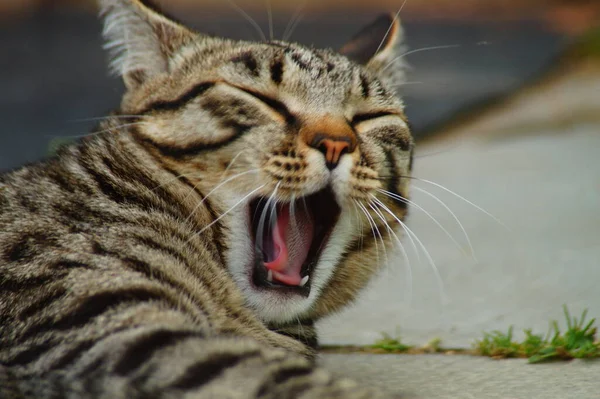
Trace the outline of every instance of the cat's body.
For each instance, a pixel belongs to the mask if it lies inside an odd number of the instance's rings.
[[[175,23],[137,0],[103,0],[107,35],[116,50],[114,68],[124,77],[128,90],[119,113],[103,122],[98,133],[62,150],[57,157],[0,176],[0,398],[213,398],[369,398],[378,395],[332,376],[311,364],[317,343],[314,321],[348,304],[378,269],[376,243],[391,245],[392,235],[386,238],[370,232],[405,215],[405,205],[385,200],[380,193],[385,189],[406,199],[413,143],[399,101],[381,80],[394,78],[385,69],[393,58],[399,27],[393,22],[390,36],[380,50],[367,43],[371,56],[365,69],[334,53],[283,43],[242,43],[200,36]],[[345,54],[359,60],[361,39],[348,44]],[[382,38],[380,23],[374,31]]]

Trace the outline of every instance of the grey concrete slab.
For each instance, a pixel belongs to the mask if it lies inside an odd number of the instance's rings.
[[[600,361],[578,361],[530,365],[525,360],[517,359],[499,361],[490,359],[464,356],[430,355],[331,355],[324,355],[321,364],[340,375],[346,376],[366,385],[375,386],[392,393],[400,393],[404,399],[600,399]]]
[[[575,315],[588,308],[590,317],[600,317],[600,65],[580,67],[548,83],[524,93],[490,114],[453,130],[446,137],[421,146],[420,154],[435,154],[416,159],[414,175],[448,187],[494,215],[511,230],[506,229],[491,218],[441,189],[425,182],[414,181],[413,200],[431,213],[459,243],[460,249],[422,212],[413,208],[407,225],[421,238],[435,262],[438,275],[421,251],[419,262],[409,239],[402,240],[411,260],[412,276],[407,273],[407,265],[397,253],[389,256],[390,263],[357,304],[346,312],[324,322],[321,326],[323,341],[327,343],[371,344],[384,332],[394,335],[398,330],[406,343],[423,344],[434,338],[442,338],[442,345],[468,347],[486,331],[500,329],[505,331],[512,324],[517,332],[528,327],[539,333],[545,333],[552,318],[563,322],[562,307],[565,303]],[[430,191],[447,203],[461,221],[471,240],[477,259],[473,259],[466,239],[452,216],[441,205],[417,188]]]

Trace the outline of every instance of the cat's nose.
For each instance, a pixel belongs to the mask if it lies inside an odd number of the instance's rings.
[[[338,135],[331,135],[319,133],[313,136],[311,141],[307,144],[324,154],[327,168],[331,170],[336,168],[342,156],[345,154],[354,152],[356,146],[355,141],[352,136]]]

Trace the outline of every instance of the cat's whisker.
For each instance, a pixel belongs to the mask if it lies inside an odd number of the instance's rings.
[[[76,119],[70,120],[67,122],[74,123],[83,123],[96,121],[100,121],[116,119],[135,119],[139,118],[142,119],[146,118],[150,118],[149,116],[139,115],[110,115],[112,116],[98,117],[87,118],[81,119]]]
[[[416,159],[424,158],[438,155],[446,153],[454,150],[458,148],[463,144],[459,141],[454,144],[443,149],[435,151],[425,153],[421,154],[415,154],[414,157]]]
[[[269,226],[273,229],[274,229],[277,223],[278,218],[277,207],[278,203],[278,199],[276,197],[276,193],[277,189],[276,189],[273,194],[272,196],[274,200],[269,213],[269,220],[270,218]]]
[[[216,186],[207,194],[202,198],[188,217],[183,223],[187,223],[191,219],[194,214],[204,203],[209,197],[211,195],[221,187],[230,182],[240,177],[252,173],[256,173],[262,169],[253,169],[235,175],[227,179]],[[192,194],[200,183],[200,182],[193,187],[185,198],[186,199]]]
[[[378,246],[377,237],[375,230],[374,220],[364,205],[359,202],[355,200],[353,201],[358,205],[365,215],[369,224],[374,238],[374,242],[376,253],[377,263],[379,264],[380,261],[379,256],[379,250]]]
[[[257,229],[256,233],[255,240],[257,244],[257,247],[262,249],[263,245],[263,240],[264,218],[264,213],[267,207],[263,207],[261,214],[259,218],[259,223],[257,225]],[[258,209],[260,209],[262,204],[265,199],[263,196],[259,200],[254,212],[252,221],[254,222],[256,221]],[[260,221],[262,221],[262,225],[261,223]]]
[[[222,174],[222,178],[224,178],[227,174],[234,164],[238,159],[244,152],[248,151],[248,149],[243,149],[245,150],[242,150],[236,154],[229,163],[227,167]]]
[[[400,14],[404,8],[407,3],[408,0],[404,0],[404,2],[396,13],[389,27],[386,32],[377,49],[374,53],[374,54],[378,54],[381,48],[385,42],[389,35],[396,21],[399,17]]]
[[[270,0],[266,0],[267,6],[267,10],[269,25],[269,37],[272,42],[274,39],[274,34],[272,5]]]
[[[295,28],[296,21],[300,19],[303,10],[306,6],[308,2],[308,0],[304,0],[296,9],[292,17],[288,23],[284,31],[282,38],[283,41],[288,41],[291,36],[293,32],[293,28]]]
[[[304,18],[304,14],[302,12],[305,8],[307,5],[309,0],[305,0],[304,2],[299,9],[297,15],[295,19],[291,25],[288,33],[285,37],[284,41],[289,41],[293,35],[295,31]]]
[[[409,55],[421,52],[428,51],[444,49],[457,48],[462,46],[460,44],[456,44],[454,45],[450,45],[434,46],[417,49],[405,52],[392,60],[382,69],[382,73],[384,72],[396,62],[400,60]]]
[[[299,316],[296,316],[297,322],[298,320],[299,329],[301,333],[302,336],[306,336]]]
[[[304,211],[308,213],[309,212],[308,210],[309,208],[306,202],[306,197],[304,196],[301,197],[303,203],[304,209]]]
[[[361,253],[363,250],[364,242],[363,225],[361,217],[360,219],[360,214],[357,206],[356,205],[355,200],[353,203],[355,216],[357,224],[358,224],[358,229],[360,233],[359,240],[359,246]]]
[[[401,178],[407,178],[423,182],[432,185],[441,189],[449,193],[465,202],[486,215],[491,218],[508,231],[511,232],[512,230],[507,226],[499,219],[495,216],[481,207],[475,204],[464,197],[453,191],[447,188],[442,185],[432,181],[412,176],[401,176]]]
[[[385,225],[389,235],[393,237],[399,248],[404,259],[406,266],[406,273],[407,295],[405,296],[405,300],[409,305],[412,303],[413,295],[413,279],[412,268],[408,254],[404,246],[399,238],[392,228],[390,227],[388,222],[380,211],[376,210],[377,213]],[[406,296],[409,296],[407,301]],[[374,206],[377,206],[376,202]]]
[[[289,205],[290,218],[291,220],[292,229],[295,230],[297,229],[297,224],[295,210],[295,201],[296,199],[295,194],[291,194],[291,197]]]
[[[424,82],[420,81],[413,81],[411,82],[404,82],[392,85],[391,86],[391,87],[396,88],[405,86],[410,85],[424,84]]]
[[[197,233],[198,236],[221,220],[238,206],[245,201],[250,197],[263,188],[268,184],[264,184],[253,190],[247,194],[235,204],[206,226]]]
[[[413,185],[412,188],[427,195],[435,200],[441,205],[450,213],[461,229],[465,237],[471,251],[473,259],[477,262],[478,261],[475,252],[474,248],[472,244],[469,236],[466,230],[461,222],[457,216],[449,207],[449,206],[436,196],[428,191]]]
[[[288,37],[286,37],[285,41],[289,41],[297,28],[300,24],[302,22],[303,16],[302,14],[298,16],[298,17],[290,29],[289,34],[288,32]]]
[[[361,203],[354,199],[354,203],[358,206],[361,211],[366,217],[369,224],[370,229],[374,238],[374,242],[376,255],[377,259],[377,263],[379,263],[379,256],[378,243],[376,237],[375,231],[370,216],[366,210],[366,209]]]
[[[450,239],[459,250],[464,254],[468,256],[466,252],[462,247],[444,226],[429,212],[419,205],[412,201],[397,194],[381,189],[377,189],[377,191],[386,196],[395,200],[415,207],[420,210],[440,228]],[[474,250],[467,235],[463,227],[463,231],[467,237],[467,241],[469,244],[471,252],[474,258]],[[462,229],[462,225],[459,221],[459,224]]]
[[[412,235],[417,242],[421,248],[429,263],[434,273],[440,292],[440,296],[443,303],[447,303],[447,297],[445,291],[444,284],[441,275],[437,266],[435,262],[426,247],[414,232],[401,220],[384,204],[376,197],[372,195],[375,202],[380,206],[389,214],[401,225],[408,235]]]
[[[263,42],[267,42],[267,38],[264,33],[262,29],[254,19],[245,11],[232,0],[226,0],[237,12],[241,14],[243,18],[247,20],[255,29],[260,36]]]
[[[263,244],[264,232],[265,221],[267,216],[267,212],[272,212],[270,208],[273,206],[272,203],[274,199],[281,184],[281,182],[278,182],[274,190],[269,197],[266,204],[262,210],[259,222],[257,228],[256,238],[258,243],[258,247],[264,250]],[[267,227],[271,228],[272,225]]]
[[[265,199],[263,198],[265,197],[261,197],[258,202],[257,206],[253,214],[253,221],[256,220],[257,214],[258,209],[262,206],[261,205]]]
[[[421,257],[420,252],[416,244],[416,243],[412,237],[404,227],[405,226],[402,222],[401,226],[405,231],[407,233],[407,237],[411,243],[412,246],[415,254],[419,263],[421,262]],[[373,195],[370,196],[379,202],[379,200]]]
[[[376,225],[378,235],[382,246],[385,259],[386,268],[386,272],[389,276],[389,258],[387,254],[387,250],[381,231],[380,231],[378,226]],[[372,202],[368,202],[367,204],[384,223],[385,226],[388,227],[385,219],[372,204]]]
[[[76,139],[81,138],[92,137],[113,131],[114,130],[123,128],[127,127],[144,125],[149,123],[145,122],[136,122],[132,123],[124,124],[112,127],[102,130],[83,135],[60,136],[51,135],[47,135],[44,137],[59,138],[69,138]]]

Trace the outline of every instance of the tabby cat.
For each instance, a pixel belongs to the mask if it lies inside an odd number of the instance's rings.
[[[119,111],[102,122],[97,132],[74,145],[63,147],[55,157],[0,176],[0,398],[375,398],[383,395],[336,377],[314,365],[317,340],[313,322],[348,305],[378,270],[377,245],[393,246],[395,235],[375,233],[401,221],[406,213],[405,203],[389,200],[384,191],[407,199],[413,144],[401,102],[394,90],[404,78],[396,62],[402,45],[399,21],[389,16],[378,18],[337,53],[279,41],[257,43],[227,40],[196,33],[168,17],[145,0],[100,0],[107,41],[113,57],[112,69],[124,79],[126,91]]]

